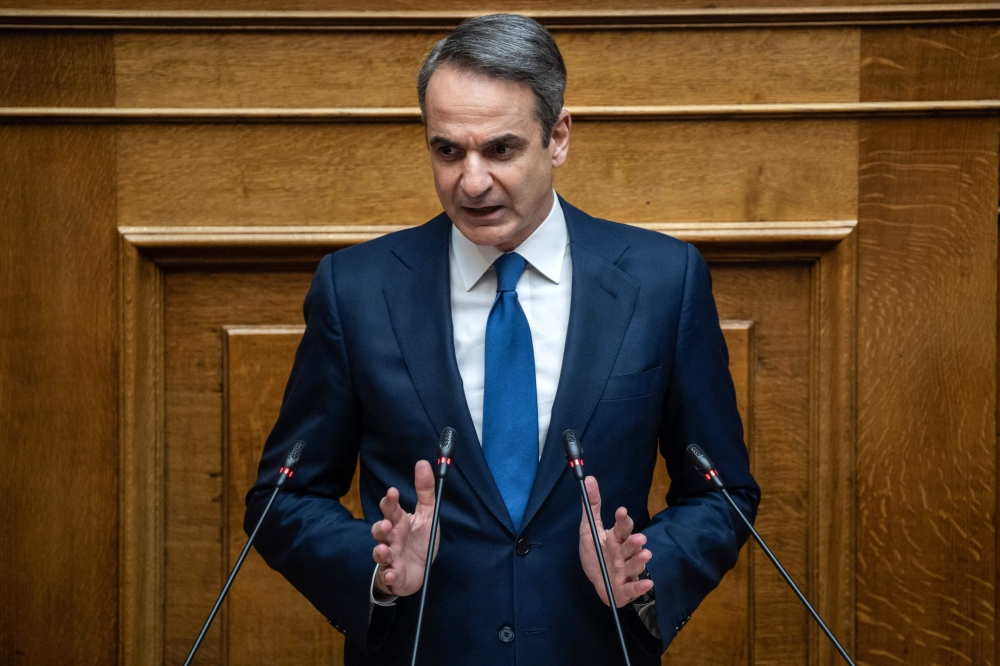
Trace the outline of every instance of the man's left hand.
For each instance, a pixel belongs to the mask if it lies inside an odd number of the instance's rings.
[[[642,534],[632,534],[634,524],[624,507],[617,508],[615,525],[608,531],[603,528],[601,517],[601,500],[597,481],[593,476],[587,476],[585,483],[608,573],[617,606],[622,607],[645,594],[653,587],[653,580],[640,580],[639,576],[652,557],[652,552],[644,548],[646,537]],[[586,512],[583,506],[579,547],[582,567],[603,602],[610,605],[603,580]]]

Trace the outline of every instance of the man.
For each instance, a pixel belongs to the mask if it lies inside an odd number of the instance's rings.
[[[450,425],[458,431],[453,468],[442,499],[440,540],[433,563],[419,659],[424,664],[620,664],[621,654],[577,484],[567,468],[560,440],[565,428],[577,430],[585,449],[588,489],[633,663],[653,665],[702,599],[734,564],[747,534],[722,497],[691,471],[683,450],[692,441],[705,447],[748,515],[755,512],[760,493],[749,471],[728,363],[705,263],[694,248],[667,236],[592,218],[553,194],[551,173],[567,159],[572,119],[562,106],[566,71],[552,36],[533,19],[497,14],[466,21],[431,51],[420,72],[418,90],[435,184],[444,212],[426,224],[330,255],[321,261],[304,306],[307,324],[276,424],[264,449],[257,483],[247,496],[246,526],[256,523],[288,445],[299,438],[310,444],[287,492],[280,495],[257,540],[258,551],[346,635],[346,664],[409,664],[434,498],[431,466],[440,429]],[[645,505],[659,449],[671,474],[669,508],[650,518]],[[347,491],[360,457],[363,520],[355,520],[338,501]]]

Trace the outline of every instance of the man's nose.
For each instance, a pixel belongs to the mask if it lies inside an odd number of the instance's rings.
[[[462,178],[460,184],[465,195],[472,199],[480,197],[488,191],[492,184],[492,177],[490,173],[488,163],[480,156],[473,153],[470,153],[464,162]]]

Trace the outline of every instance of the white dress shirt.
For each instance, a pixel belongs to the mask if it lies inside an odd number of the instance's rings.
[[[560,377],[570,312],[572,288],[572,269],[566,220],[556,195],[548,215],[538,228],[513,251],[523,257],[528,264],[517,284],[517,297],[530,326],[535,366],[539,448],[540,458],[551,419],[551,412]],[[488,317],[496,298],[497,278],[492,263],[504,253],[491,246],[477,246],[468,239],[453,225],[450,248],[450,289],[455,353],[467,403],[480,443],[482,435],[485,371],[485,337]]]

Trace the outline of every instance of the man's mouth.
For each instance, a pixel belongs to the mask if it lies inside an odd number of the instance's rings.
[[[487,218],[493,216],[502,210],[505,207],[498,205],[493,206],[481,206],[477,207],[463,206],[462,208],[465,213],[471,217],[476,218]]]

